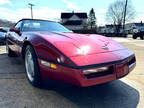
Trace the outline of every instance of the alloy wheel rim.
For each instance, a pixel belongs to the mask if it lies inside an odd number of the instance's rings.
[[[26,53],[25,59],[25,63],[26,71],[28,78],[32,83],[34,79],[34,64],[32,55],[30,51],[28,50]]]

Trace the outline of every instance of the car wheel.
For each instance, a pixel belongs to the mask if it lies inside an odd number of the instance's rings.
[[[37,57],[35,52],[32,46],[28,45],[26,48],[25,52],[25,56],[24,60],[25,64],[25,67],[27,78],[32,85],[36,87],[40,87],[42,80],[41,81],[41,76],[38,63]]]
[[[144,38],[144,36],[140,36],[140,39],[143,40]]]
[[[137,39],[137,36],[133,35],[133,39]]]
[[[15,57],[16,55],[9,47],[6,41],[6,50],[9,57]]]

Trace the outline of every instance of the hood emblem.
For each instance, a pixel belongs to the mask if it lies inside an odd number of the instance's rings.
[[[105,50],[108,50],[108,47],[104,46],[100,47]]]

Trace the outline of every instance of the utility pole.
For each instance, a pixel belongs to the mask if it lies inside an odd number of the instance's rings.
[[[127,11],[127,8],[128,0],[126,0],[125,6],[124,15],[123,26],[123,30],[125,30],[125,23]]]
[[[33,8],[34,4],[29,3],[28,5],[30,6],[31,12],[31,17],[33,20]]]

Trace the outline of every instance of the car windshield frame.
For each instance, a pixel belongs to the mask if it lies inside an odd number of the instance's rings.
[[[24,20],[22,26],[22,32],[26,32],[37,31],[41,31],[56,32],[73,32],[71,31],[59,23],[50,21],[42,20]]]

